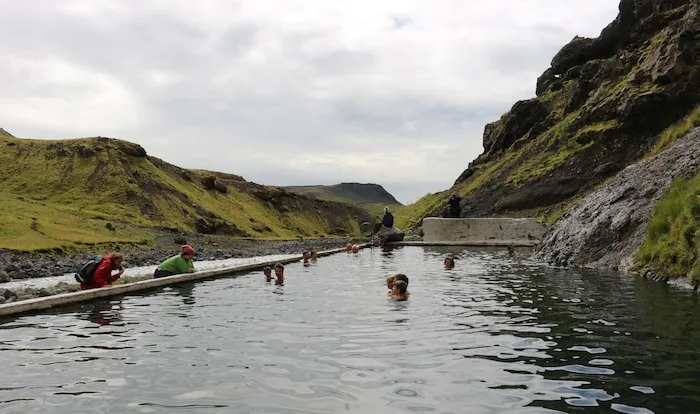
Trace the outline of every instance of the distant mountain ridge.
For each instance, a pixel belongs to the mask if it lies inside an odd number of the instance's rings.
[[[372,183],[366,183],[346,182],[333,185],[323,185],[293,186],[281,187],[285,190],[311,198],[320,200],[341,202],[358,206],[363,208],[373,213],[378,214],[383,210],[384,206],[401,206],[401,203],[381,185]]]

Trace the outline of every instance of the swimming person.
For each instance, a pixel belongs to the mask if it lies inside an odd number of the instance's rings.
[[[399,274],[394,275],[395,281],[402,281],[406,283],[407,286],[409,283],[409,278],[404,274],[399,273]]]
[[[448,253],[444,260],[444,267],[447,269],[451,269],[453,268],[455,264],[454,260],[454,256],[452,253]]]
[[[391,292],[394,284],[396,280],[395,276],[390,276],[386,278],[387,288],[389,291],[390,294]]]
[[[318,249],[315,248],[311,250],[311,253],[310,260],[314,262],[317,261],[318,257]]]
[[[352,253],[357,254],[359,251],[359,245],[355,244],[356,245],[352,245]]]
[[[348,243],[345,248],[345,250],[347,253],[351,253],[353,248],[353,245],[350,243]]]
[[[408,284],[402,280],[398,280],[393,284],[392,293],[392,298],[397,301],[404,301],[408,299],[409,293],[407,289]]]
[[[311,253],[308,251],[304,251],[302,254],[303,265],[304,264],[308,264],[309,260],[311,256]]]
[[[282,285],[284,282],[284,266],[280,263],[276,263],[274,266],[275,275],[277,279],[276,282],[277,285]]]
[[[263,270],[263,272],[266,278],[266,282],[271,282],[272,280],[272,269],[268,266],[266,266]]]
[[[170,276],[178,274],[189,273],[193,273],[195,270],[193,264],[193,259],[195,251],[193,247],[189,245],[182,245],[179,254],[171,257],[160,264],[154,273],[154,278],[158,278]]]

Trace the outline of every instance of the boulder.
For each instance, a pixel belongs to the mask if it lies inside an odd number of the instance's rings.
[[[507,149],[517,140],[526,134],[537,124],[545,120],[549,114],[547,106],[537,98],[518,102],[513,106],[509,112],[502,116],[500,120],[486,125],[483,136],[483,140],[484,152],[493,154]]]
[[[7,303],[15,301],[17,299],[17,295],[15,293],[8,289],[0,288],[0,304],[3,303]]]
[[[19,270],[17,270],[9,272],[9,276],[13,279],[26,279],[30,277],[24,272]]]
[[[395,227],[387,228],[389,227],[382,226],[376,234],[378,236],[385,242],[396,242],[404,240],[405,233],[401,230]]]
[[[0,283],[3,283],[11,281],[11,278],[6,271],[2,270],[0,270]]]

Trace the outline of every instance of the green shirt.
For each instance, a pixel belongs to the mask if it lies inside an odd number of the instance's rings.
[[[166,271],[171,272],[176,274],[183,273],[187,273],[190,268],[194,271],[193,260],[186,260],[179,254],[168,259],[163,262],[158,266],[158,270]]]

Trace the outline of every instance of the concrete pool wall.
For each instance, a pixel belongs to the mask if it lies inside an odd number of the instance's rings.
[[[539,243],[547,229],[545,225],[532,218],[462,218],[458,219],[444,218],[431,218],[423,218],[423,240],[421,244],[456,245],[487,246],[533,246]]]

